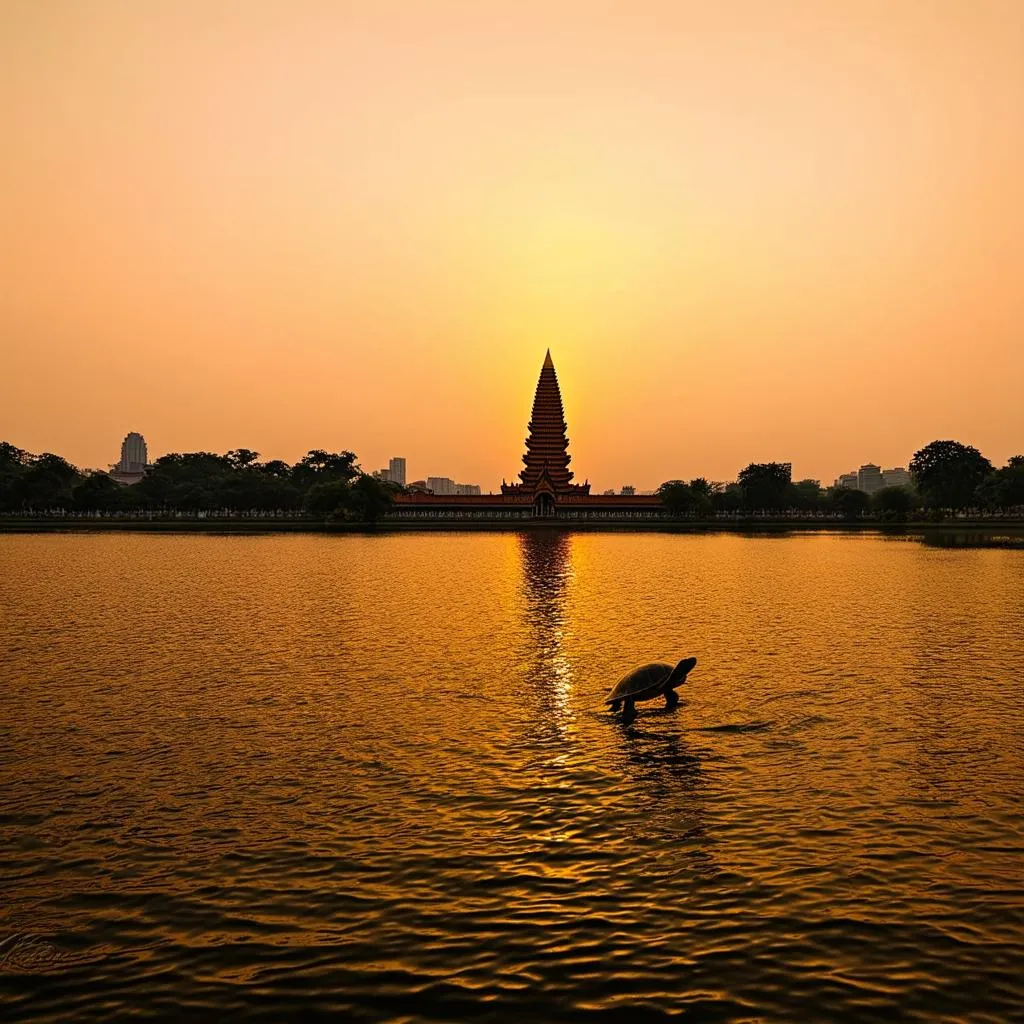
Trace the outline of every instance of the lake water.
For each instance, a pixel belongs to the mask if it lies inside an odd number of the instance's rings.
[[[223,1019],[569,1020],[627,1013],[640,1020],[689,1010],[691,1020],[1024,1020],[1024,551],[947,550],[869,535],[774,536],[526,533],[260,536],[0,535],[0,1015],[6,1021],[216,1016]],[[647,702],[626,728],[599,705],[615,679],[637,663],[698,657],[676,710]]]

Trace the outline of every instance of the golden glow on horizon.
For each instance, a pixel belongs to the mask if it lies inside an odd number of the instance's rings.
[[[0,326],[7,383],[0,436],[31,450],[54,450],[87,467],[112,463],[126,430],[142,430],[153,452],[247,446],[292,461],[310,447],[352,448],[368,470],[404,454],[411,478],[442,474],[493,488],[518,473],[532,393],[549,345],[563,390],[577,480],[649,488],[670,476],[730,478],[749,460],[791,459],[796,476],[832,477],[865,461],[905,465],[914,449],[937,437],[959,437],[999,462],[1023,448],[1024,298],[1024,61],[1024,5],[1012,2],[740,2],[400,2],[360,3],[89,1],[60,6],[5,0],[0,56],[0,121],[6,126],[0,178]]]

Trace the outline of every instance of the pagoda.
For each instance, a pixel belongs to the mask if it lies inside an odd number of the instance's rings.
[[[502,483],[502,494],[529,497],[533,498],[535,514],[546,515],[553,514],[556,501],[561,497],[590,495],[590,484],[572,484],[573,474],[568,468],[571,458],[568,452],[567,426],[557,376],[549,349],[543,363],[535,394],[523,461],[525,467],[519,472],[520,484]]]

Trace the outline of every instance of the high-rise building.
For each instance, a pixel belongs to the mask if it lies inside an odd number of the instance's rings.
[[[574,475],[568,468],[571,458],[568,452],[567,426],[557,377],[549,349],[543,363],[535,394],[523,461],[525,467],[519,472],[520,484],[502,483],[502,495],[529,495],[533,498],[535,514],[543,516],[553,514],[556,497],[575,495],[590,495],[590,483],[575,484],[571,482]]]
[[[142,435],[137,432],[129,432],[122,443],[120,459],[117,463],[110,466],[109,475],[117,482],[124,485],[131,485],[140,482],[146,471],[148,464],[148,455],[146,443]]]
[[[885,486],[893,486],[908,487],[912,486],[912,479],[907,469],[900,467],[894,467],[894,468],[882,470],[882,475]]]
[[[481,489],[479,485],[458,483],[451,478],[428,476],[424,481],[413,481],[409,486],[415,489],[423,489],[431,491],[435,496],[454,496],[481,495]]]
[[[429,476],[426,479],[426,487],[436,495],[452,495],[456,493],[456,488],[455,481],[450,478],[433,477]]]
[[[403,457],[395,457],[390,459],[389,468],[389,479],[393,482],[398,484],[404,487],[406,483],[406,459]]]
[[[621,489],[620,494],[624,496],[634,496],[636,493],[635,486],[631,485],[623,485]]]
[[[116,466],[117,470],[124,474],[140,474],[144,472],[148,463],[147,446],[143,436],[137,432],[129,432],[122,443],[120,459]]]
[[[846,473],[839,476],[834,483],[834,487],[854,490],[858,489],[858,473]]]
[[[872,494],[881,489],[885,486],[880,467],[873,464],[866,464],[861,466],[857,473],[857,488],[865,493]]]

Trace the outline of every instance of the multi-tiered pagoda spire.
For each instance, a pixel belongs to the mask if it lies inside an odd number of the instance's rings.
[[[568,453],[567,429],[558,381],[551,355],[548,349],[541,371],[536,390],[523,459],[525,468],[518,474],[522,483],[514,485],[503,484],[502,492],[506,494],[524,493],[533,494],[548,492],[554,497],[571,494],[589,494],[589,484],[580,485],[571,483],[574,474],[568,469],[571,457]]]

